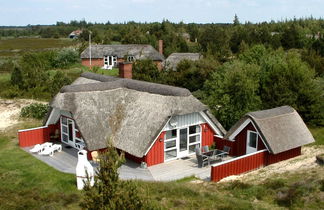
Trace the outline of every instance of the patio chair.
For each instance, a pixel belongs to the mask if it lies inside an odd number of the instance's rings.
[[[203,146],[203,152],[209,152],[209,146],[205,145],[207,146]]]
[[[231,148],[227,146],[224,146],[223,151],[226,153],[222,156],[224,157],[228,157],[226,156],[228,155]]]
[[[209,165],[210,165],[210,161],[208,156],[202,154],[201,150],[199,149],[201,148],[196,148],[196,156],[198,164],[198,168],[200,168],[205,167],[203,166],[207,163]]]
[[[52,145],[52,143],[50,142],[46,142],[42,144],[36,144],[33,148],[29,150],[31,153],[38,153],[42,151],[47,147],[53,146]]]
[[[49,147],[46,147],[46,148],[37,154],[42,155],[46,155],[53,156],[55,151],[60,152],[62,151],[62,145],[58,144],[55,144]]]

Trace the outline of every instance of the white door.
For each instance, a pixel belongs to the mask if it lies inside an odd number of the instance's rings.
[[[183,129],[179,129],[179,133],[178,137],[179,135],[178,148],[178,156],[179,158],[183,157],[188,156],[188,128],[181,128]]]
[[[248,130],[247,133],[247,139],[246,150],[246,154],[252,153],[257,151],[257,144],[258,136],[257,132],[252,131]]]
[[[83,141],[82,137],[79,136],[78,138],[77,133],[78,132],[79,132],[75,125],[74,120],[71,119],[63,116],[61,116],[61,141],[77,149],[83,149],[84,145],[84,141]]]

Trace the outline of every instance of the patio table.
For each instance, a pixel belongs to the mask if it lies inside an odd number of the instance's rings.
[[[216,150],[207,151],[209,152],[205,152],[202,154],[208,156],[209,160],[219,160],[220,158],[220,161],[222,157],[226,154],[227,154],[229,153],[225,152],[222,150],[214,149]]]

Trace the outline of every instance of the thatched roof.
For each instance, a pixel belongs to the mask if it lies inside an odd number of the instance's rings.
[[[270,151],[275,154],[289,150],[307,144],[311,143],[315,141],[312,135],[296,110],[289,106],[282,106],[276,108],[248,113],[233,126],[227,133],[224,138],[229,138],[247,119],[251,119],[259,133],[265,142]]]
[[[126,44],[124,45],[92,45],[91,48],[91,57],[94,58],[102,58],[105,56],[117,56],[117,58],[123,58],[126,56],[134,56],[136,60],[145,59],[149,59],[157,61],[163,61],[165,57],[161,54],[155,49],[150,45],[132,44]],[[81,54],[81,58],[88,58],[90,57],[90,50],[88,46]]]
[[[137,157],[143,157],[145,153],[158,135],[161,130],[171,116],[188,114],[195,112],[207,111],[207,107],[197,99],[186,89],[163,85],[139,81],[106,76],[89,73],[83,73],[72,85],[63,87],[50,104],[51,107],[67,111],[71,113],[85,141],[87,147],[89,151],[105,148],[107,139],[110,137],[114,139],[114,146]],[[211,119],[220,129],[224,135],[225,131],[215,119]],[[83,84],[88,80],[89,84]]]
[[[202,55],[199,53],[173,53],[165,60],[164,65],[166,68],[176,70],[177,65],[183,60],[189,60],[194,61],[198,60],[202,58]]]

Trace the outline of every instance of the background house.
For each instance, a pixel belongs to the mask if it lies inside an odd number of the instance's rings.
[[[176,70],[177,65],[183,60],[187,60],[196,61],[202,58],[202,55],[199,53],[172,53],[172,54],[168,56],[168,57],[163,64],[164,68],[169,69]]]
[[[93,66],[97,66],[102,67],[106,69],[110,69],[113,67],[117,67],[119,63],[125,61],[132,62],[136,60],[145,59],[150,59],[155,62],[159,69],[161,69],[164,58],[163,54],[159,52],[150,45],[132,44],[125,45],[91,45],[91,66],[90,63],[90,47],[86,48],[81,54],[82,64],[89,67]]]

